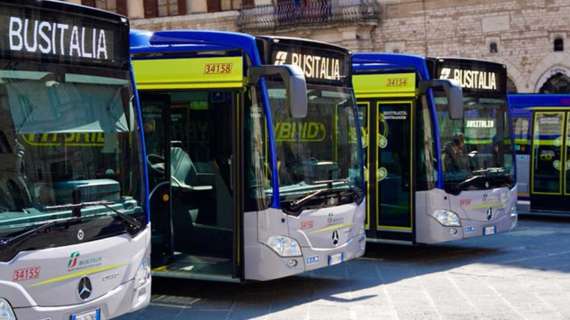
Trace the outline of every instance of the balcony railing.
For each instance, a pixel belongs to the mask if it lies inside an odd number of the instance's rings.
[[[325,24],[351,24],[371,22],[377,22],[379,18],[380,6],[376,0],[315,0],[303,2],[291,0],[273,5],[258,6],[253,8],[246,9],[242,9],[238,21],[238,27],[243,31],[262,31],[273,30],[303,26],[319,26]]]

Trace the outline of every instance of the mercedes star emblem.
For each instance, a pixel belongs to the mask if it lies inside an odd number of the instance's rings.
[[[338,230],[334,230],[336,231],[333,231],[332,236],[332,240],[334,246],[338,245],[339,239],[339,235]]]
[[[83,277],[79,282],[78,289],[78,293],[81,299],[84,300],[88,299],[91,295],[92,291],[92,286],[91,282],[88,277]]]

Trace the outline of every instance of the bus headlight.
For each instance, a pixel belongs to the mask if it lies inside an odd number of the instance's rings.
[[[300,256],[302,255],[301,251],[300,246],[297,241],[291,238],[284,236],[271,236],[267,241],[267,245],[273,250],[281,257],[289,257]]]
[[[434,211],[433,216],[441,225],[448,227],[457,227],[461,226],[460,220],[459,216],[455,213],[451,211],[443,209],[438,210]]]
[[[149,260],[147,256],[144,257],[135,275],[134,281],[135,289],[138,289],[147,283],[148,280],[151,276],[151,269]]]
[[[8,301],[2,298],[0,298],[0,320],[16,320],[16,318],[12,308],[8,302]]]

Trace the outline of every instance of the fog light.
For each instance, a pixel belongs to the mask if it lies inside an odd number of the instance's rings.
[[[297,260],[293,259],[289,260],[287,263],[287,265],[289,268],[293,268],[297,266],[298,264]]]
[[[449,228],[449,233],[454,236],[457,235],[458,232],[456,228],[451,228],[450,230]]]

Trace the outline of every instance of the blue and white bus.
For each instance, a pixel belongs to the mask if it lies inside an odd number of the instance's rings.
[[[367,237],[369,241],[376,241],[431,244],[510,231],[517,224],[515,170],[506,97],[506,69],[503,65],[478,60],[429,58],[406,54],[356,53],[353,57],[353,82],[363,128],[367,201]]]
[[[512,118],[516,154],[517,174],[517,180],[519,187],[519,196],[521,200],[521,208],[525,208],[525,213],[541,214],[566,214],[570,205],[570,158],[570,94],[510,94],[508,99]]]
[[[349,52],[343,48],[324,43],[290,38],[253,36],[241,33],[179,30],[155,32],[132,32],[131,50],[143,115],[149,166],[153,254],[153,275],[158,276],[230,281],[275,279],[333,265],[361,256],[365,251],[363,185],[356,109],[351,85]]]
[[[21,0],[17,1],[0,1],[0,319],[98,320],[112,318],[145,307],[150,301],[150,232],[146,194],[143,139],[137,102],[133,97],[128,47],[129,22],[124,17],[94,9],[58,1]]]

